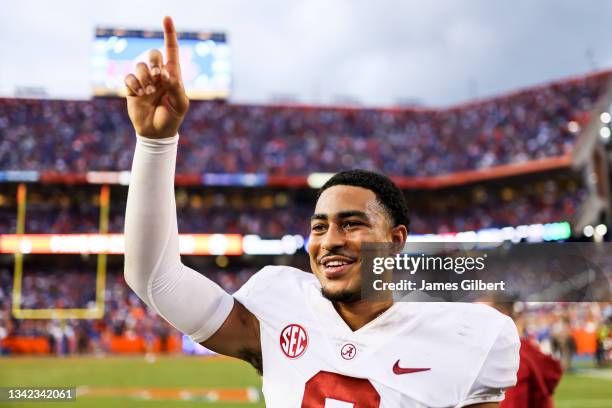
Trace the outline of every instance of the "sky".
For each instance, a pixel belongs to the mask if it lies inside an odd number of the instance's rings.
[[[612,45],[609,38],[612,21],[612,1],[600,0],[455,0],[451,1],[373,0],[176,0],[170,1],[0,0],[0,95],[13,96],[17,87],[42,87],[53,98],[86,98],[91,94],[89,58],[95,26],[119,26],[137,29],[160,29],[163,15],[172,15],[178,31],[222,31],[227,33],[232,51],[233,77],[232,101],[239,103],[266,103],[286,100],[310,104],[358,103],[364,106],[389,106],[411,103],[442,107],[491,96],[552,80],[612,67]]]

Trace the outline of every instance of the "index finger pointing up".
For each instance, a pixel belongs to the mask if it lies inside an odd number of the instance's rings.
[[[166,16],[163,21],[164,31],[164,38],[166,51],[167,61],[168,64],[179,64],[179,49],[176,32],[171,17]]]

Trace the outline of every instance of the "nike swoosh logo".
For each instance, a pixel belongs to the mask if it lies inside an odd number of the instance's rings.
[[[393,367],[393,373],[397,375],[407,374],[414,373],[422,372],[432,370],[429,368],[403,368],[399,366],[399,361],[401,360],[397,360]]]

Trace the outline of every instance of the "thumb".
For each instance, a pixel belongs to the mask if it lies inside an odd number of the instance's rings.
[[[184,114],[187,110],[189,105],[189,101],[186,94],[180,77],[169,73],[167,68],[163,66],[161,76],[162,84],[166,90],[171,108],[179,114]]]

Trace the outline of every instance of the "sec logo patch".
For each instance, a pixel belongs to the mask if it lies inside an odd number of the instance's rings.
[[[307,348],[308,344],[308,337],[307,333],[303,327],[297,324],[289,324],[281,331],[280,338],[280,345],[281,349],[286,356],[291,359],[296,359],[303,355]]]

